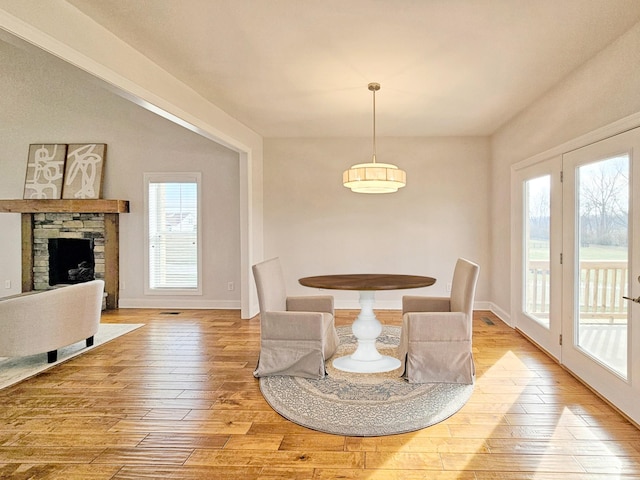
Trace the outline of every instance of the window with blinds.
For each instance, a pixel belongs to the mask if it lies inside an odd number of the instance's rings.
[[[148,293],[185,294],[201,294],[200,277],[199,200],[199,174],[186,174],[160,175],[146,174],[147,199],[148,279],[147,285]]]

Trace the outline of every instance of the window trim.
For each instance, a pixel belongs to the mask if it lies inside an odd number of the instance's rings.
[[[173,296],[203,295],[202,280],[202,203],[201,172],[165,172],[161,173],[143,173],[144,181],[144,295]],[[197,189],[197,287],[192,289],[178,288],[163,288],[159,289],[150,287],[150,260],[149,250],[150,246],[149,237],[149,187],[150,183],[185,183],[190,182],[196,183]]]

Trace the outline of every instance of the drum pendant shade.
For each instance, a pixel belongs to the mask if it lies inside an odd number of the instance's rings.
[[[376,156],[375,103],[375,92],[380,89],[379,83],[370,83],[367,88],[373,92],[373,155],[372,162],[368,163],[363,163],[354,165],[343,173],[343,185],[356,193],[391,193],[395,192],[406,185],[406,173],[395,165],[386,163],[376,163]]]

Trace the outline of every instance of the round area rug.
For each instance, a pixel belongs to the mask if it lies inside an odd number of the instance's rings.
[[[327,433],[348,436],[381,436],[415,431],[443,421],[455,413],[467,402],[473,391],[473,385],[433,383],[429,384],[410,384],[400,377],[400,369],[380,374],[358,374],[343,372],[333,368],[331,359],[326,362],[328,374],[325,378],[318,380],[285,376],[260,377],[260,386],[263,396],[273,409],[288,420],[308,428]],[[377,342],[377,349],[384,355],[396,356],[401,328],[393,326],[383,326],[383,331]],[[356,347],[356,340],[349,325],[337,329],[341,343],[334,357],[352,353]]]

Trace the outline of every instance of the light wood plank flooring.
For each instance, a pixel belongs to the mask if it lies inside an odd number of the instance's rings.
[[[283,419],[266,404],[252,375],[259,351],[259,320],[241,320],[237,311],[194,311],[116,310],[104,314],[103,322],[146,323],[142,328],[58,366],[45,373],[0,392],[0,478],[23,479],[283,479],[465,479],[488,480],[560,479],[564,480],[640,478],[640,431],[527,341],[487,311],[474,313],[474,346],[478,380],[472,398],[460,412],[438,425],[413,433],[377,438],[342,437],[314,432]],[[383,323],[400,325],[400,312],[378,312]],[[337,324],[349,324],[358,312],[338,311]]]

